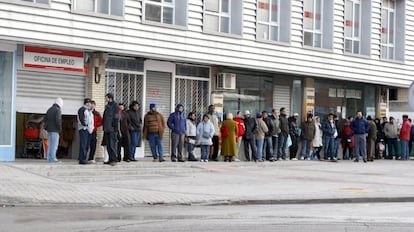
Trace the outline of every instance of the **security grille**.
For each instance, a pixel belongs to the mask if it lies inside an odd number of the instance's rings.
[[[142,105],[143,80],[143,76],[139,74],[126,73],[116,72],[111,72],[107,71],[106,74],[106,84],[105,88],[107,93],[114,93],[114,98],[116,102],[124,103],[127,108],[132,101],[136,100]]]
[[[203,113],[207,113],[208,107],[208,86],[209,82],[207,81],[200,80],[182,79],[178,77],[175,82],[175,103],[178,104],[180,103],[184,105],[185,110],[186,114],[192,111],[196,111],[197,124],[201,120]]]

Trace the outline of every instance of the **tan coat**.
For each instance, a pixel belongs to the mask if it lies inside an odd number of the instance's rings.
[[[143,138],[148,140],[148,133],[154,133],[158,132],[161,138],[163,138],[164,132],[166,128],[166,123],[164,118],[162,114],[158,112],[154,112],[150,111],[145,115],[144,119]]]
[[[222,137],[221,155],[226,156],[235,156],[238,154],[237,149],[236,138],[238,133],[238,129],[237,122],[236,122],[232,120],[228,119],[223,121],[222,126],[221,128],[225,127],[227,128],[229,133],[227,137]]]
[[[257,121],[258,128],[257,132],[255,136],[256,136],[256,139],[260,139],[260,140],[264,139],[265,135],[268,131],[268,128],[266,124],[263,120],[262,118],[258,118]]]

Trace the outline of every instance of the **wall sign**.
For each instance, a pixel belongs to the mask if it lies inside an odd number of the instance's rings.
[[[67,71],[74,72],[84,72],[84,52],[80,51],[76,51],[42,47],[28,46],[24,46],[23,67],[28,68],[46,69]]]

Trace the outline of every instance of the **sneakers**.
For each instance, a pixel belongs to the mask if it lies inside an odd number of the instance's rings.
[[[301,160],[305,160],[305,158],[303,156],[299,159]]]
[[[276,160],[281,161],[282,161],[282,158],[279,158]]]
[[[297,161],[299,159],[295,158],[290,159],[293,161]]]
[[[94,160],[89,160],[88,163],[91,164],[95,164],[97,162]]]
[[[308,158],[305,160],[309,161],[312,159]]]
[[[208,160],[206,160],[200,159],[200,162],[204,162],[208,163]]]

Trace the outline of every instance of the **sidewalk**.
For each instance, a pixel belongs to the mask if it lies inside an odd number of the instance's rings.
[[[0,163],[0,205],[11,206],[67,205],[74,206],[95,206],[110,207],[133,206],[146,204],[265,204],[320,203],[375,202],[414,202],[414,161],[376,161],[372,163],[354,163],[349,161],[331,162],[307,161],[280,161],[272,163],[251,163],[241,162],[227,163],[219,162],[201,163],[197,162],[175,163],[154,163],[147,160],[134,163],[122,163],[113,167],[100,163],[82,166],[73,161],[64,161],[59,164],[49,164],[43,161],[19,160],[13,163]]]

